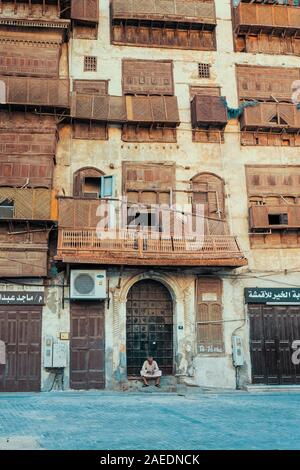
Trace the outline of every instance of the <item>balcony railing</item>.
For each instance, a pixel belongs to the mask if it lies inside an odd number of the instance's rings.
[[[255,33],[263,32],[268,33],[281,33],[285,31],[290,34],[294,34],[300,30],[300,8],[286,5],[265,5],[241,2],[235,9],[234,20],[235,29],[238,34],[250,32]]]
[[[119,265],[125,264],[132,265],[150,265],[205,266],[213,265],[220,266],[242,266],[248,263],[242,253],[234,236],[226,235],[205,235],[201,237],[190,237],[180,238],[163,236],[159,234],[151,234],[130,230],[98,232],[94,229],[59,229],[58,250],[56,258],[65,262],[88,263]]]

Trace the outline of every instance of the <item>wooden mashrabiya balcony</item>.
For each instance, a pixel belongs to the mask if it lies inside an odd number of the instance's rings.
[[[300,8],[296,6],[265,4],[240,2],[240,4],[235,8],[234,15],[234,26],[236,34],[241,34],[250,33],[257,34],[261,33],[280,34],[284,32],[291,34],[291,35],[300,33]]]
[[[130,20],[159,21],[177,23],[188,23],[201,24],[205,25],[211,29],[214,29],[216,25],[216,18],[215,5],[213,0],[165,0],[162,2],[159,0],[112,0],[111,4],[112,20]]]
[[[156,234],[147,234],[133,230],[97,232],[96,228],[78,229],[59,228],[58,247],[56,259],[66,262],[79,263],[89,263],[115,265],[120,265],[124,264],[131,265],[176,266],[209,266],[213,265],[235,267],[246,265],[247,261],[240,249],[235,237],[228,235],[205,235],[201,237],[189,237],[185,238],[167,237]]]

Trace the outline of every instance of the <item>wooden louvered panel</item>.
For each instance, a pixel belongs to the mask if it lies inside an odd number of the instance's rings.
[[[44,141],[45,135],[48,135],[47,139],[52,138],[56,133],[57,125],[55,116],[51,115],[45,115],[30,113],[26,113],[19,111],[14,110],[13,113],[3,109],[2,111],[0,108],[0,128],[1,132],[7,132],[11,134],[18,133],[25,133],[28,140],[30,135],[43,134],[42,140]],[[37,138],[35,138],[35,143],[37,143]],[[1,138],[0,144],[2,140]]]
[[[106,125],[101,123],[93,122],[73,122],[73,139],[90,140],[108,140],[108,130]]]
[[[51,192],[47,189],[30,189],[28,188],[22,189],[2,187],[0,190],[0,202],[7,201],[5,200],[13,201],[14,205],[14,212],[13,219],[36,220],[51,220]]]
[[[218,97],[221,95],[220,88],[221,87],[215,87],[195,86],[190,86],[190,97],[193,98],[194,98],[195,95],[208,96],[213,97],[211,96]]]
[[[61,227],[74,227],[75,225],[74,212],[73,207],[71,204],[70,199],[66,198],[59,198],[58,209],[58,225]]]
[[[73,92],[72,97],[71,116],[75,118],[94,120],[105,122],[126,122],[126,115],[125,98],[116,96],[102,96]]]
[[[99,0],[71,0],[71,19],[85,22],[98,23],[99,21]]]
[[[197,94],[194,97],[191,104],[192,118],[192,123],[194,128],[201,127],[214,126],[224,128],[228,121],[227,110],[225,105],[220,96],[207,96]]]
[[[280,228],[285,229],[292,228],[290,229],[300,228],[300,205],[293,204],[287,205],[288,204],[274,205],[269,204],[261,206],[252,206],[250,209],[250,227],[253,229],[269,229],[273,228],[280,229]],[[284,218],[277,222],[277,216],[280,214],[285,214]],[[272,216],[276,216],[275,220],[272,220]]]
[[[0,155],[20,155],[24,156],[35,155],[55,155],[57,139],[54,131],[45,133],[41,129],[40,133],[30,129],[30,125],[28,125],[28,129],[24,132],[20,132],[16,129],[12,127],[11,129],[0,129]]]
[[[32,277],[47,276],[47,254],[48,248],[47,244],[38,250],[35,246],[31,247],[29,243],[17,246],[15,248],[11,247],[7,250],[3,247],[1,248],[0,269],[0,276],[5,278],[10,277]]]
[[[52,156],[36,155],[34,157],[20,156],[0,156],[0,186],[12,186],[21,187],[26,184],[29,187],[43,187],[51,189],[53,176],[54,161]]]
[[[179,125],[179,114],[177,98],[172,96],[150,96],[146,97],[142,96],[128,96],[124,97],[114,96],[103,96],[83,94],[74,92],[72,96],[72,102],[71,115],[75,118],[95,120],[106,122],[128,122],[152,124],[157,123],[167,123],[171,125]]]
[[[0,81],[4,81],[6,88],[6,103],[11,104],[38,105],[44,106],[63,107],[69,107],[69,81],[60,79],[46,79],[22,77],[7,77],[1,76]]]
[[[136,19],[162,20],[167,21],[177,21],[203,24],[212,26],[216,26],[216,17],[214,4],[213,0],[142,0],[112,0],[112,15],[113,19],[127,19],[131,18]]]
[[[8,42],[0,42],[0,74],[8,74],[26,76],[52,77],[53,78],[58,77],[59,69],[59,63],[61,48],[60,44],[50,46],[46,43],[30,44],[17,43],[11,44]]]
[[[286,129],[289,131],[298,131],[300,127],[300,112],[295,105],[286,103],[266,102],[257,105],[245,108],[240,121],[242,130],[254,130],[258,128],[282,129]]]
[[[159,127],[150,127],[146,125],[137,127],[135,124],[128,124],[122,128],[122,141],[127,142],[152,142],[177,143],[177,135],[176,128],[157,126]]]
[[[253,99],[270,100],[275,98],[279,101],[286,101],[291,102],[292,96],[292,88],[293,82],[300,79],[300,69],[296,68],[275,67],[245,66],[238,65],[237,68],[237,76],[239,99]]]
[[[173,72],[173,66],[172,61],[162,61],[140,60],[123,60],[123,76],[122,80],[123,86],[123,94],[168,95],[174,95]]]
[[[295,32],[300,29],[300,8],[286,5],[267,5],[253,4],[240,2],[235,11],[234,20],[236,30],[240,32],[248,32],[257,33],[261,31],[266,31],[279,34],[284,30]]]
[[[80,93],[87,94],[98,94],[102,96],[104,96],[108,95],[108,81],[106,80],[74,80],[73,83],[73,91]]]
[[[158,96],[160,97],[152,96],[146,97],[138,96],[140,97],[126,96],[127,119],[129,122],[144,123],[167,123],[171,125],[179,125],[180,121],[179,116],[179,112],[177,98],[172,96]]]
[[[83,228],[81,229],[95,228],[100,221],[100,216],[97,214],[99,210],[99,206],[103,205],[107,208],[107,201],[102,201],[98,199],[68,198],[59,198],[58,211],[58,223],[61,228]]]
[[[225,206],[224,183],[222,179],[217,176],[213,174],[207,173],[203,173],[198,175],[192,179],[193,200],[193,204],[204,204],[204,215],[211,217],[218,219],[225,219]]]
[[[174,187],[175,181],[175,166],[171,164],[169,165],[165,165],[146,163],[145,164],[129,162],[123,162],[123,188],[125,193],[130,190],[151,190],[149,189],[164,191],[169,191]]]
[[[223,319],[222,292],[222,280],[218,278],[198,278],[197,283],[197,337],[198,353],[210,354],[224,353],[223,327],[222,321]]]
[[[288,213],[289,225],[300,228],[300,205],[292,205],[288,206]]]
[[[189,23],[180,24],[180,29],[176,29],[176,22],[170,22],[167,29],[163,28],[164,22],[159,23],[161,26],[154,27],[151,21],[147,21],[145,26],[141,27],[138,20],[134,20],[134,24],[128,23],[124,25],[122,20],[113,22],[112,31],[112,40],[113,44],[118,44],[122,45],[126,44],[147,47],[174,48],[192,50],[216,50],[216,46],[215,31],[203,31],[198,29],[192,30],[189,27]]]
[[[254,229],[260,229],[269,228],[268,214],[268,210],[267,206],[262,206],[258,205],[256,206],[252,206],[249,211],[249,223],[251,228]]]
[[[286,165],[288,166],[280,165],[257,165],[255,166],[246,166],[246,174],[248,194],[249,197],[254,196],[264,196],[272,194],[285,196],[290,195],[300,196],[300,166]]]

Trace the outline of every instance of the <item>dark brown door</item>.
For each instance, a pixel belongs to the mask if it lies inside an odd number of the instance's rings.
[[[101,389],[105,387],[105,347],[104,324],[104,302],[82,301],[71,303],[71,370],[70,385],[72,389]]]
[[[292,361],[292,356],[293,352],[292,345],[293,341],[300,340],[300,306],[278,306],[256,305],[249,305],[248,307],[250,322],[250,344],[252,368],[252,382],[272,385],[289,384],[300,384],[300,365],[294,365]]]
[[[167,375],[173,374],[173,308],[171,295],[165,286],[158,282],[150,280],[143,280],[135,284],[129,291],[127,303],[127,372],[128,376],[136,376],[140,374],[141,366],[149,353],[153,355],[163,373]]]
[[[22,392],[29,391],[40,391],[41,383],[41,328],[42,308],[35,306],[26,307],[16,306],[2,306],[0,309],[0,340],[4,341],[6,348],[6,365],[0,365],[0,391]]]

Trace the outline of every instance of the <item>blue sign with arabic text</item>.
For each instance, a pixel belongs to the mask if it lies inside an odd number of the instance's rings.
[[[276,303],[280,304],[291,303],[300,303],[300,288],[245,288],[245,303]]]

